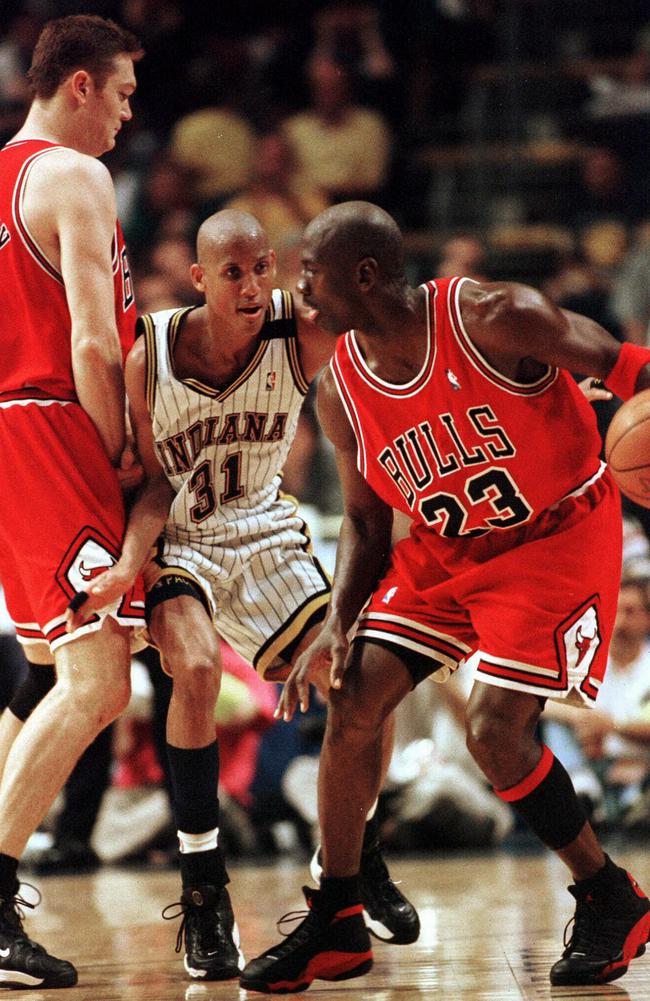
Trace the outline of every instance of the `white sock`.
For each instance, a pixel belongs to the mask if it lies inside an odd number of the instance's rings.
[[[213,830],[196,834],[191,834],[178,830],[177,833],[181,853],[194,853],[216,849],[218,845],[218,838],[219,828],[214,828]]]

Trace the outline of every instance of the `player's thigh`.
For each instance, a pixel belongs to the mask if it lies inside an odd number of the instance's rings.
[[[275,681],[284,679],[299,650],[304,650],[324,617],[331,590],[330,579],[310,553],[295,547],[275,546],[249,559],[245,572],[218,591],[217,626],[221,634],[240,655],[250,662],[263,679]]]

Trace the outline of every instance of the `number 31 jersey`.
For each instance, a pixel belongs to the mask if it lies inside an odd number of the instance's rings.
[[[524,384],[510,380],[491,367],[467,335],[459,310],[459,293],[465,278],[431,280],[425,287],[428,295],[428,349],[422,369],[408,384],[392,385],[375,376],[365,363],[352,330],[340,338],[330,368],[358,442],[358,469],[380,498],[445,538],[476,537],[527,523],[598,474],[601,443],[593,410],[568,372],[549,367],[535,382]]]
[[[282,469],[296,432],[300,409],[309,388],[299,363],[292,297],[288,292],[275,289],[255,353],[244,371],[225,387],[217,390],[194,379],[178,379],[174,372],[173,351],[187,309],[166,310],[141,317],[146,339],[146,391],[156,450],[162,466],[176,493],[165,530],[166,540],[208,551],[213,547],[214,563],[225,559],[224,551],[249,546],[253,552],[265,547],[268,539],[298,525],[294,504],[277,501]]]

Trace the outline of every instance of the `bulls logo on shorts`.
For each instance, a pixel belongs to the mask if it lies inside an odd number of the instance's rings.
[[[562,645],[561,651],[565,664],[570,687],[580,687],[589,674],[591,666],[602,640],[596,599],[592,598],[563,623],[558,638]]]
[[[88,586],[103,572],[110,568],[116,561],[116,555],[110,542],[102,537],[100,533],[87,526],[77,537],[68,550],[57,573],[57,580],[68,597],[81,590],[87,590]]]

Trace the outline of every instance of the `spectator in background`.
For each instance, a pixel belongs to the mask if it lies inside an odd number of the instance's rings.
[[[234,40],[223,40],[213,36],[190,66],[191,82],[195,99],[194,108],[175,123],[170,137],[169,150],[174,159],[192,175],[193,181],[190,189],[201,218],[222,207],[228,199],[246,187],[250,180],[255,153],[254,129],[240,106],[247,73],[247,62],[244,47]]]
[[[358,82],[360,99],[388,114],[394,106],[395,99],[397,67],[383,34],[379,11],[376,5],[359,0],[340,0],[327,4],[314,15],[315,43],[313,53],[346,64],[355,75]]]
[[[630,200],[624,162],[620,154],[607,146],[596,146],[587,148],[580,163],[578,182],[563,209],[570,213],[571,225],[579,229],[596,222],[615,220],[628,222],[632,221]]]
[[[480,238],[471,234],[459,234],[446,241],[441,247],[440,260],[435,270],[436,274],[441,277],[463,276],[479,281],[487,280],[485,269],[485,248]]]
[[[620,272],[613,284],[610,304],[613,312],[622,327],[624,339],[636,344],[647,345],[649,341],[650,309],[650,221],[639,226],[636,242],[628,251],[623,260]]]
[[[194,234],[197,223],[197,210],[192,198],[191,178],[189,172],[182,164],[178,164],[170,157],[162,153],[155,157],[152,163],[139,172],[122,216],[124,220],[124,231],[134,258],[138,261],[150,247],[152,242],[165,237],[187,237]]]
[[[25,12],[17,15],[11,23],[7,34],[0,43],[0,145],[8,140],[18,128],[24,117],[31,98],[26,76],[31,60],[31,55],[42,26],[41,20],[32,14]]]
[[[310,59],[307,69],[312,101],[308,108],[285,119],[281,127],[297,156],[299,176],[311,188],[319,188],[330,202],[348,198],[379,198],[387,182],[393,142],[388,127],[380,112],[357,104],[353,76],[346,66],[325,55],[315,54]]]
[[[597,708],[587,713],[570,706],[549,700],[542,716],[542,724],[547,743],[569,771],[577,792],[588,807],[595,821],[607,821],[616,825],[623,820],[626,811],[640,795],[642,785],[650,775],[650,613],[647,578],[624,577],[621,584],[616,617],[606,675],[599,692]]]
[[[588,120],[585,129],[592,141],[610,146],[619,153],[624,166],[627,206],[633,217],[642,218],[650,212],[650,199],[647,182],[647,152],[650,139],[650,45],[647,26],[633,38],[628,56],[621,62],[619,71],[611,70],[593,74],[589,80],[591,95],[584,109]]]
[[[190,268],[194,259],[192,243],[182,236],[170,236],[160,240],[153,245],[148,258],[149,272],[163,279],[169,289],[173,291],[174,302],[184,305],[200,305],[200,300],[190,278]]]
[[[299,248],[301,235],[306,224],[329,204],[322,190],[309,184],[307,179],[298,175],[295,154],[285,135],[277,130],[258,137],[256,146],[250,183],[235,197],[227,201],[225,207],[250,213],[261,222],[277,255],[277,279],[280,286],[293,288],[300,272]]]

